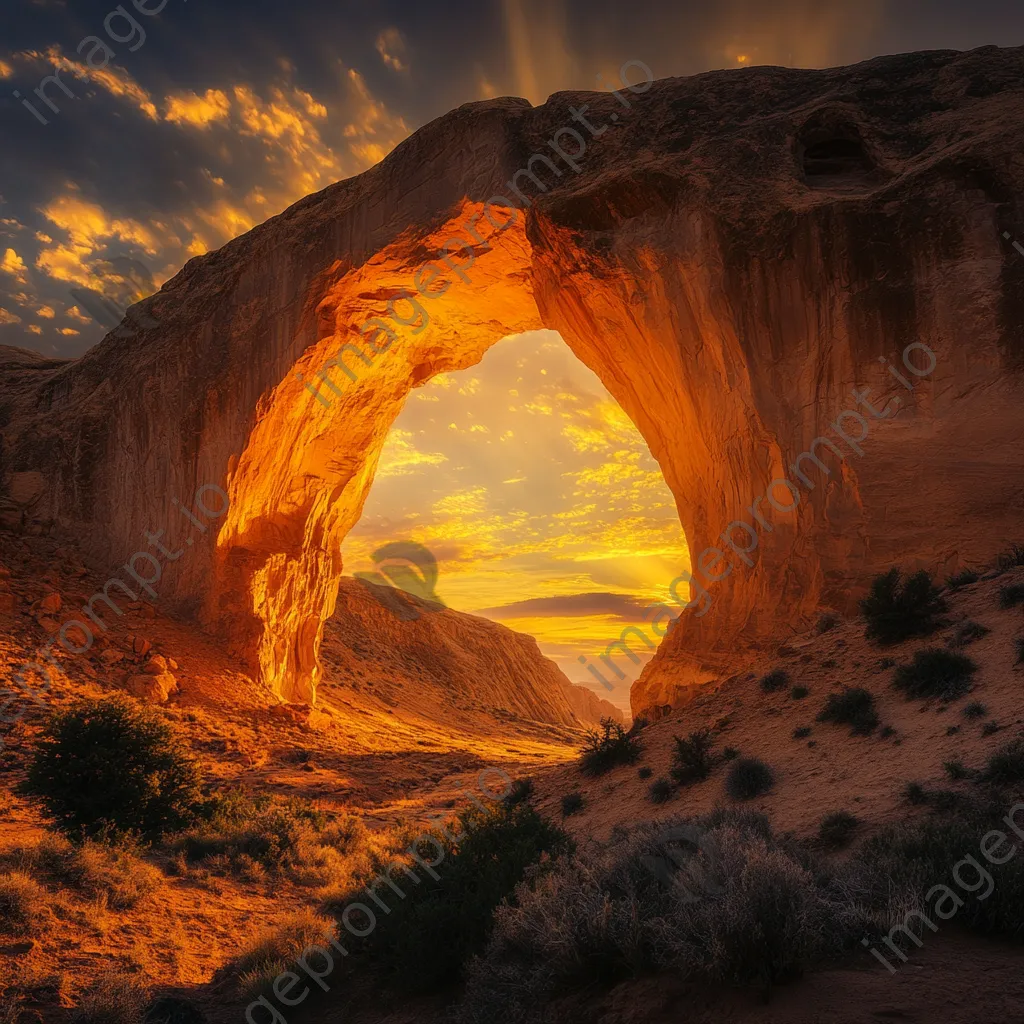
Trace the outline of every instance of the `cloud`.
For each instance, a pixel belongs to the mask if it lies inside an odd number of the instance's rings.
[[[526,599],[495,607],[477,610],[475,614],[504,619],[540,616],[571,617],[597,615],[609,615],[625,621],[643,621],[644,605],[635,596],[605,592],[597,592]]]
[[[55,313],[52,307],[45,305],[36,310],[37,316],[43,319],[52,319],[55,317]]]
[[[402,60],[406,50],[405,40],[397,28],[390,27],[383,30],[378,36],[376,42],[376,49],[385,65],[395,71],[402,73],[409,71],[409,64]]]
[[[21,323],[21,318],[0,306],[0,325]]]
[[[202,129],[208,128],[211,124],[227,120],[230,110],[230,101],[223,91],[211,88],[201,97],[192,92],[181,93],[167,97],[165,101],[166,105],[164,120],[176,124],[185,124]]]
[[[0,59],[0,78],[4,79],[13,77],[14,72],[11,65]]]
[[[2,260],[0,260],[0,270],[12,276],[19,284],[24,285],[27,283],[26,272],[26,267],[24,262],[14,249],[8,248],[5,252]]]

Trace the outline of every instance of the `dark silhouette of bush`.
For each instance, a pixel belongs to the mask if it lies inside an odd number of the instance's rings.
[[[1016,740],[992,754],[988,761],[984,776],[985,780],[999,786],[1015,786],[1024,781],[1024,741]]]
[[[1006,571],[1013,568],[1024,565],[1024,546],[1014,545],[1009,551],[999,556],[997,560],[997,568],[1001,571]]]
[[[819,826],[818,837],[823,846],[832,849],[836,849],[846,846],[850,840],[859,823],[859,819],[845,811],[838,811],[824,817]]]
[[[972,569],[965,569],[947,578],[946,583],[950,590],[956,590],[962,587],[970,585],[976,582],[980,579],[980,574]]]
[[[1024,603],[1024,583],[1018,583],[1002,587],[999,592],[999,604],[1002,609],[1010,609]]]
[[[667,801],[673,796],[674,788],[671,783],[667,778],[661,777],[651,784],[649,788],[649,796],[653,803],[662,803]]]
[[[749,800],[768,792],[774,784],[774,773],[768,765],[756,758],[744,758],[734,762],[727,775],[725,787],[729,796],[736,800]]]
[[[998,723],[994,721],[988,721],[982,728],[982,736],[987,737],[994,734],[999,731],[1000,727]]]
[[[895,644],[909,638],[930,635],[941,625],[941,615],[947,608],[927,572],[921,570],[904,580],[898,567],[873,579],[870,595],[861,602],[861,609],[867,623],[865,636],[883,645]]]
[[[192,1001],[181,997],[165,995],[159,997],[152,1002],[146,1011],[143,1024],[207,1024],[207,1018],[200,1008]]]
[[[725,761],[729,761],[733,760],[739,756],[739,752],[735,747],[728,746],[723,749],[722,758]]]
[[[648,766],[642,766],[638,771],[638,775],[641,780],[645,780],[650,778],[653,774],[653,770]]]
[[[514,780],[511,790],[504,799],[507,806],[512,807],[528,801],[532,798],[534,791],[534,782],[532,778],[523,778]]]
[[[968,779],[972,773],[966,767],[960,758],[949,760],[944,762],[943,767],[949,777],[952,781],[962,781]]]
[[[674,736],[676,747],[670,772],[673,779],[681,785],[688,785],[705,779],[709,776],[714,765],[714,759],[712,754],[713,736],[710,729],[704,728],[693,732],[685,739]]]
[[[642,745],[634,730],[628,731],[619,723],[610,718],[605,718],[601,720],[599,731],[589,731],[582,752],[580,765],[583,772],[589,775],[600,775],[621,764],[634,764],[638,759],[642,751]]]
[[[41,740],[33,753],[21,792],[39,799],[45,814],[54,821],[55,827],[73,839],[135,835],[150,842],[193,821],[200,800],[200,774],[195,761],[169,727],[154,714],[122,697],[97,701],[84,701],[53,716],[45,726]]]
[[[925,788],[918,782],[909,782],[905,787],[903,793],[904,800],[915,806],[919,806],[927,803],[929,799],[929,795]]]
[[[794,739],[803,739],[810,735],[812,731],[811,726],[803,726],[795,729],[792,735]]]
[[[852,725],[852,735],[868,735],[879,725],[879,719],[874,706],[874,695],[862,688],[853,688],[847,687],[837,694],[831,694],[827,697],[825,706],[817,717],[818,721]]]
[[[959,625],[953,635],[948,642],[948,646],[954,649],[959,649],[987,636],[991,633],[990,629],[976,622],[969,620]]]
[[[803,699],[808,696],[810,691],[806,686],[793,686],[790,692],[791,699],[798,700]]]
[[[584,799],[582,794],[578,792],[573,792],[563,796],[561,802],[561,809],[563,817],[568,817],[582,810],[584,803]]]
[[[905,693],[908,699],[923,698],[937,698],[951,700],[961,697],[970,690],[972,676],[978,666],[969,658],[964,655],[947,651],[940,648],[932,648],[916,652],[910,664],[899,667],[894,674],[893,685]]]
[[[977,701],[973,701],[964,706],[961,713],[966,717],[970,719],[974,719],[984,717],[987,712],[987,707],[982,703]]]
[[[1014,644],[1016,656],[1015,665],[1018,665],[1024,662],[1024,637],[1014,639]]]
[[[766,693],[776,692],[787,685],[790,677],[787,671],[783,669],[776,669],[762,677],[759,684],[762,691]]]

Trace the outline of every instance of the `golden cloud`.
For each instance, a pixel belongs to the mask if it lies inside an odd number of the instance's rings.
[[[54,310],[49,306],[41,306],[36,312],[37,316],[43,319],[52,319],[56,316]]]
[[[5,324],[16,324],[21,322],[21,318],[0,306],[0,325]]]
[[[391,69],[401,73],[409,71],[409,65],[402,60],[406,47],[404,39],[397,28],[390,27],[383,30],[378,36],[376,42],[376,49],[384,64]]]
[[[165,99],[166,109],[164,116],[165,121],[177,124],[187,124],[204,130],[214,123],[226,120],[230,112],[230,102],[225,92],[210,88],[202,97],[193,92],[185,92],[169,96]]]
[[[14,249],[8,248],[5,252],[2,260],[0,260],[0,270],[12,276],[20,284],[24,285],[27,283],[26,272],[26,267],[24,262]]]

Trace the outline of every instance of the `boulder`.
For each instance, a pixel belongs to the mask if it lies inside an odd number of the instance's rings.
[[[138,698],[158,703],[165,703],[173,693],[178,691],[177,681],[173,674],[166,671],[158,674],[140,673],[131,675],[126,683],[125,688],[130,694]]]

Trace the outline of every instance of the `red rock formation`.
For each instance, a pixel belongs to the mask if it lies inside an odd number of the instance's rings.
[[[161,598],[224,634],[243,661],[287,698],[311,699],[317,678],[317,650],[341,571],[339,541],[358,518],[385,435],[410,390],[436,373],[470,366],[501,336],[541,325],[557,329],[634,420],[664,471],[693,552],[705,550],[849,405],[851,387],[869,387],[880,406],[900,389],[878,358],[895,359],[910,341],[924,341],[937,355],[936,370],[915,389],[913,408],[874,429],[863,454],[821,478],[791,514],[771,512],[754,559],[715,585],[709,614],[685,617],[634,688],[634,710],[683,699],[686,687],[743,661],[743,649],[830,604],[846,608],[869,575],[899,559],[941,569],[988,558],[1018,530],[1024,438],[1019,424],[1024,261],[1003,237],[1024,239],[1019,127],[1024,108],[1023,51],[988,47],[968,53],[934,52],[888,57],[830,71],[754,68],[656,82],[625,112],[611,95],[559,93],[541,108],[513,98],[468,104],[422,128],[374,169],[308,198],[214,253],[193,260],[143,306],[161,324],[129,339],[113,337],[68,365],[10,359],[2,367],[4,479],[35,471],[44,485],[34,513],[73,532],[99,562],[115,565],[144,544],[143,531],[166,528],[165,545],[194,545],[162,573]],[[544,195],[520,175],[532,205],[498,236],[484,218],[473,220],[484,241],[456,253],[431,285],[426,326],[410,303],[393,301],[453,235],[468,240],[466,223],[553,139],[583,103],[595,132],[576,165],[534,163]],[[351,356],[358,382],[331,371],[340,393],[322,405],[302,385],[349,341],[370,349],[358,329],[389,304],[410,324],[368,367]],[[232,504],[216,528],[199,535],[174,506],[207,482],[227,488]]]
[[[402,620],[372,594],[388,590],[343,577],[334,613],[327,623],[320,655],[332,679],[344,683],[374,679],[380,695],[393,698],[404,714],[416,714],[428,721],[455,722],[470,710],[573,729],[596,724],[603,717],[623,718],[618,710],[583,687],[572,684],[552,661],[542,656],[535,639],[487,619],[443,608],[435,610],[417,599],[403,595],[400,599],[421,613],[417,619]]]

